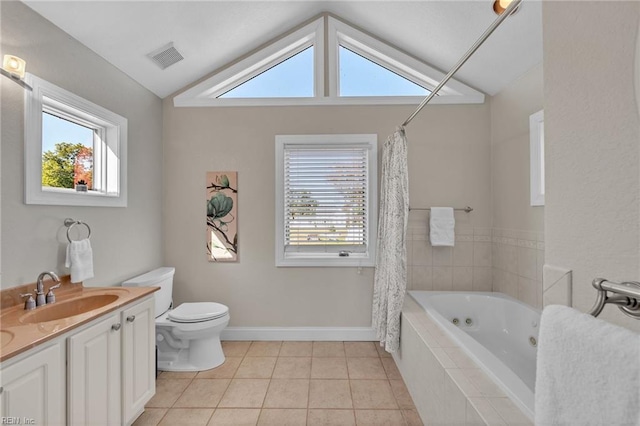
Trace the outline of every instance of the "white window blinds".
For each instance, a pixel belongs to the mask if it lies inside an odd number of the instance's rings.
[[[324,246],[328,248],[334,247],[337,251],[346,249],[363,252],[367,245],[368,189],[369,182],[368,163],[369,146],[324,147],[315,145],[306,146],[287,146],[284,151],[284,184],[285,244],[288,250],[299,248]]]

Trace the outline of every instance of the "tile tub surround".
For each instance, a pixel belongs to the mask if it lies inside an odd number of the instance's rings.
[[[463,224],[468,218],[458,216],[466,214],[456,212],[455,241],[455,247],[432,247],[429,240],[429,213],[424,211],[411,211],[407,233],[407,252],[408,290],[443,291],[492,291],[492,257],[491,228],[483,227],[473,227]]]
[[[366,425],[407,426],[422,425],[412,400],[392,357],[373,342],[321,342],[227,341],[222,343],[226,358],[225,363],[217,368],[200,372],[162,372],[156,382],[156,395],[147,405],[144,412],[134,425],[175,425],[179,424],[198,425]]]
[[[492,255],[493,291],[501,292],[509,295],[536,308],[541,309],[543,300],[542,293],[544,254],[544,236],[542,232],[533,232],[518,230],[493,228],[492,233]]]
[[[426,424],[486,425],[534,425],[521,411],[440,328],[415,301],[406,297],[402,315],[401,342],[400,351],[393,357],[412,397],[418,412]]]

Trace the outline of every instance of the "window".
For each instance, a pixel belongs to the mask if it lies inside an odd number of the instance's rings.
[[[545,202],[545,173],[544,150],[544,115],[542,110],[530,116],[530,202],[531,206],[544,206]]]
[[[276,136],[276,266],[373,266],[375,262],[377,171],[377,135],[296,135]]]
[[[174,107],[219,106],[317,105],[336,105],[419,104],[444,76],[442,72],[328,14],[324,14],[309,23],[273,41],[175,97]],[[452,79],[439,92],[431,103],[458,104],[485,102],[483,94],[457,81]]]
[[[34,88],[28,95],[25,112],[25,204],[126,207],[126,170],[127,120],[120,116],[65,90],[32,75],[27,75],[27,82]]]

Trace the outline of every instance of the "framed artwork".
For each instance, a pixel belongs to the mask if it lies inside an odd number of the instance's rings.
[[[238,260],[237,202],[238,189],[237,184],[237,172],[206,172],[206,179],[207,246],[208,260],[214,262],[232,262]]]

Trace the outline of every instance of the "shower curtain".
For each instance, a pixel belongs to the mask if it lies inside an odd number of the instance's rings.
[[[400,316],[406,289],[407,276],[406,257],[406,233],[409,210],[407,151],[407,143],[404,128],[399,127],[387,140],[383,147],[378,231],[372,315],[372,323],[376,333],[376,337],[387,352],[396,352],[399,346]]]

